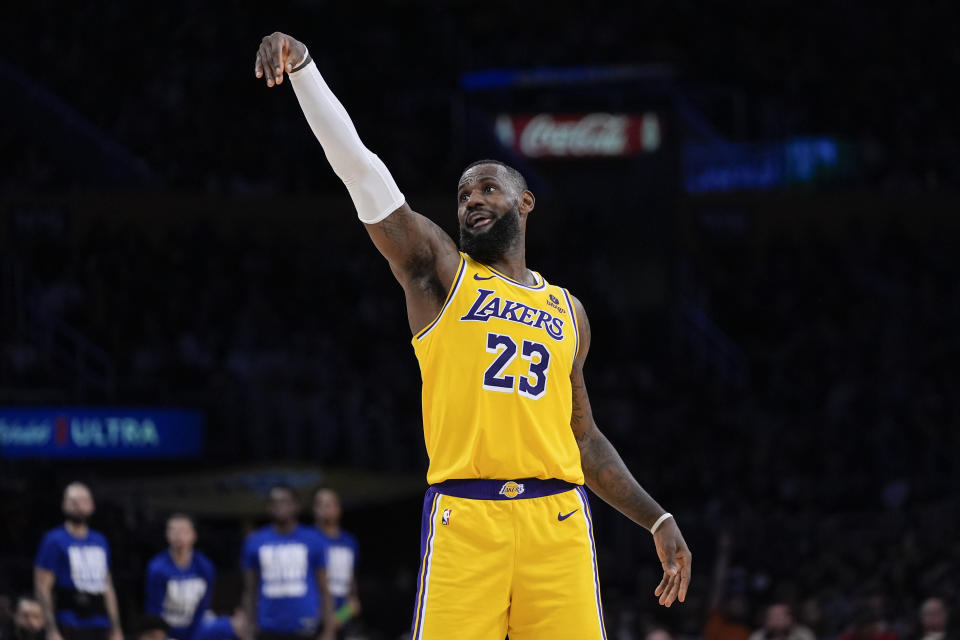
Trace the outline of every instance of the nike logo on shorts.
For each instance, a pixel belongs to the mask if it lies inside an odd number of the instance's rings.
[[[578,511],[578,509],[576,509],[565,515],[561,515],[558,511],[558,521],[564,521]]]
[[[477,280],[488,280],[493,278],[495,276],[483,277],[482,277],[475,273],[474,275],[474,279]]]

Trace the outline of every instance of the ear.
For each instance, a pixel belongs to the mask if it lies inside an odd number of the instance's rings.
[[[532,212],[535,207],[535,197],[532,192],[528,190],[524,190],[520,195],[518,209],[521,215],[525,216]]]

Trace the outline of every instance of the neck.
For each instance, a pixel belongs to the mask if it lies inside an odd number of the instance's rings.
[[[323,533],[330,537],[336,537],[340,534],[340,529],[338,523],[334,522],[322,522],[317,526]]]
[[[292,532],[296,527],[297,521],[285,521],[283,522],[274,522],[273,525],[274,529],[279,533],[287,534]]]
[[[189,566],[192,561],[192,548],[187,548],[177,549],[171,548],[170,551],[171,556],[175,564],[179,567],[184,568]]]
[[[85,537],[90,529],[86,523],[75,523],[68,520],[65,523],[65,527],[70,534],[77,537]]]
[[[513,245],[500,257],[492,263],[488,265],[512,279],[525,285],[532,286],[536,284],[535,279],[531,272],[527,269],[525,258],[525,246],[521,234]]]

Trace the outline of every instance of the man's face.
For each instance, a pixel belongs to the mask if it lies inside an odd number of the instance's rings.
[[[14,625],[25,630],[32,634],[38,633],[44,629],[43,611],[39,603],[31,600],[23,599],[19,601],[14,617]]]
[[[783,604],[770,605],[766,613],[765,620],[765,629],[772,634],[786,634],[793,625],[793,619],[789,608]]]
[[[64,493],[62,508],[64,514],[68,519],[80,522],[84,522],[90,518],[94,511],[94,503],[91,492],[85,485],[79,483],[75,483],[68,486]]]
[[[313,504],[313,509],[315,521],[319,523],[328,523],[326,522],[339,523],[341,516],[341,509],[338,498],[334,492],[329,490],[320,490],[315,496]]]
[[[296,519],[299,511],[299,507],[297,502],[291,491],[285,488],[273,488],[270,492],[268,500],[268,511],[274,523],[287,523]]]
[[[172,518],[167,522],[166,535],[168,543],[173,550],[178,550],[192,549],[196,542],[196,533],[195,528],[190,520],[186,518]]]
[[[480,262],[491,263],[504,255],[521,237],[521,220],[519,210],[520,195],[505,168],[494,164],[483,164],[468,169],[460,179],[457,194],[461,249]]]
[[[948,616],[944,603],[938,598],[931,598],[923,603],[920,614],[921,624],[924,630],[928,632],[940,632],[946,630]]]

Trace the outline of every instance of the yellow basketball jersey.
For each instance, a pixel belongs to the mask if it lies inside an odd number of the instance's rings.
[[[568,291],[549,284],[535,271],[536,286],[525,286],[462,253],[456,279],[437,318],[411,340],[421,367],[424,435],[430,461],[427,478],[431,485],[450,479],[480,479],[555,478],[578,484],[584,483],[578,447],[571,428],[572,391],[569,377],[578,346],[578,327]]]

